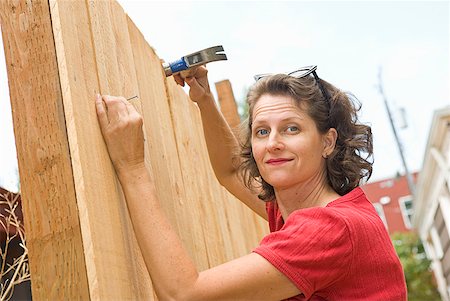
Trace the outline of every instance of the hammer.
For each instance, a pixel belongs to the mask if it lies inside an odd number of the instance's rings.
[[[219,46],[210,47],[182,57],[174,62],[168,63],[165,62],[161,65],[163,66],[166,77],[179,73],[183,71],[188,70],[200,65],[203,65],[210,62],[222,60],[227,60],[226,54],[222,53],[218,53],[224,51],[223,46],[219,45]]]

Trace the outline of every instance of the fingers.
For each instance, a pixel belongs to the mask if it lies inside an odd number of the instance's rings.
[[[199,83],[198,83],[197,79],[199,79],[199,80],[207,75],[208,71],[204,65],[202,65],[191,69],[191,73],[183,80],[192,88],[193,87],[200,87]]]
[[[102,130],[112,123],[116,123],[120,121],[124,122],[133,121],[138,121],[142,119],[141,115],[139,113],[136,109],[133,104],[128,101],[123,97],[110,96],[108,95],[100,96],[98,93],[96,96],[96,109],[100,125],[101,125]]]
[[[203,77],[207,75],[208,71],[205,65],[201,65],[201,66],[196,67],[195,71],[193,75],[194,77],[198,78]]]
[[[105,95],[102,96],[103,100],[106,106],[106,111],[109,122],[109,123],[116,122],[122,119],[126,119],[128,115],[128,110],[126,104],[127,102],[125,98],[121,97]]]
[[[180,74],[175,74],[174,76],[173,74],[174,80],[175,78],[176,83],[184,87],[185,86],[185,82],[183,78],[182,78]]]
[[[142,124],[143,123],[141,114],[137,111],[134,105],[130,102],[126,101],[126,107],[128,111],[130,121],[134,122],[138,122]]]
[[[184,87],[185,85],[186,79],[189,78],[193,77],[197,79],[199,78],[206,77],[208,72],[204,64],[199,66],[189,69],[173,75],[174,79],[176,83]]]
[[[100,125],[102,129],[106,127],[109,123],[109,122],[106,111],[105,105],[99,93],[96,96],[96,110]]]
[[[185,79],[185,81],[189,86],[191,88],[197,89],[201,88],[195,77],[189,77]]]

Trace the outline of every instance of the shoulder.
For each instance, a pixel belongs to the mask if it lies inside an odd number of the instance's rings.
[[[348,230],[347,224],[344,218],[334,210],[317,207],[294,211],[280,229],[265,236],[254,252],[262,256],[293,281],[296,285],[305,295],[309,296],[318,289],[326,287],[349,274],[353,258],[353,243]]]
[[[295,225],[299,226],[304,225],[309,225],[320,224],[322,227],[328,224],[339,229],[348,229],[353,220],[364,219],[366,215],[377,216],[376,211],[361,188],[358,187],[346,194],[331,202],[326,207],[316,207],[298,210],[293,212],[286,221],[285,226],[291,225]]]
[[[352,191],[327,205],[326,210],[333,212],[333,214],[340,217],[346,224],[350,232],[357,231],[361,232],[361,227],[368,229],[375,229],[385,231],[385,227],[373,205],[368,199],[363,190],[359,186]]]
[[[374,222],[377,224],[383,225],[374,206],[372,204],[368,199],[363,190],[359,186],[347,194],[340,197],[327,205],[324,209],[337,217],[341,218],[347,225],[348,227],[352,228],[351,225],[363,223],[370,224]]]
[[[350,255],[352,251],[352,240],[349,229],[347,219],[336,210],[331,210],[328,208],[317,207],[294,211],[287,219],[281,227],[263,238],[261,242],[261,246],[269,246],[274,250],[281,251],[281,250],[290,252],[303,254],[307,251],[320,256],[329,251],[344,256]]]

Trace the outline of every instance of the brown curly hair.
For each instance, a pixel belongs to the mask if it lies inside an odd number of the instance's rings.
[[[340,195],[344,195],[357,187],[364,178],[369,179],[372,173],[373,155],[373,149],[372,134],[370,126],[359,123],[357,113],[361,108],[361,104],[352,94],[343,92],[324,80],[315,78],[311,75],[301,78],[297,78],[283,74],[277,74],[260,79],[250,89],[247,96],[247,100],[249,108],[248,117],[242,128],[242,142],[240,156],[242,160],[239,168],[247,187],[255,190],[255,181],[261,185],[260,199],[266,201],[274,201],[275,195],[273,187],[261,177],[252,153],[251,134],[253,108],[262,95],[267,94],[279,96],[288,96],[294,99],[297,106],[304,108],[306,103],[307,113],[315,122],[320,133],[324,134],[331,128],[335,128],[338,134],[335,149],[326,159],[326,168],[328,184]],[[319,87],[317,80],[319,80],[329,96],[325,98]]]

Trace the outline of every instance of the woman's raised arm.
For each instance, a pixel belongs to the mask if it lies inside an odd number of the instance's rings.
[[[267,220],[267,215],[264,202],[260,200],[256,194],[246,187],[238,173],[237,167],[239,163],[236,154],[239,149],[239,143],[228,124],[221,113],[218,109],[215,101],[210,89],[207,76],[207,69],[203,66],[196,68],[194,73],[184,79],[179,75],[174,76],[177,83],[184,86],[185,81],[190,87],[189,95],[191,99],[198,104],[201,114],[204,132],[208,150],[209,157],[216,176],[220,183],[231,193],[249,207],[260,216]]]

